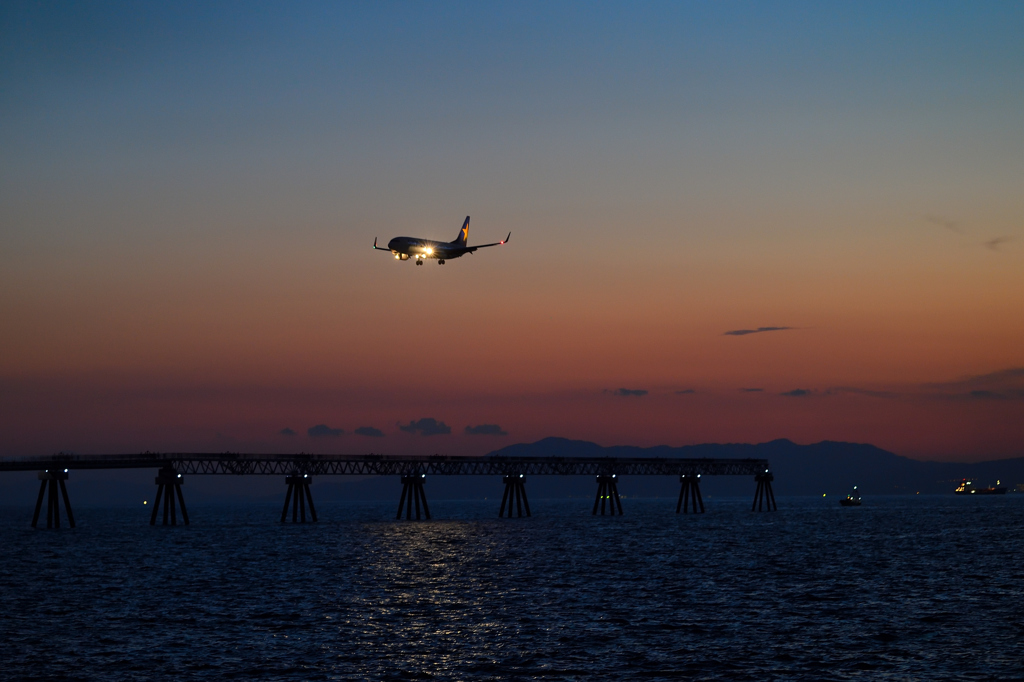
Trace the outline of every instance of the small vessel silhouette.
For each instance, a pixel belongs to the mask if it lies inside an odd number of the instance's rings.
[[[862,504],[860,495],[857,486],[854,486],[853,491],[844,498],[839,501],[840,505],[845,507],[858,506]]]

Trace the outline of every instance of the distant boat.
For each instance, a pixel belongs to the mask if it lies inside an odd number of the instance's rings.
[[[979,488],[975,488],[972,481],[965,478],[961,482],[959,486],[954,491],[956,495],[1003,495],[1007,493],[1007,487],[1001,485],[1001,481],[997,481],[995,487]]]
[[[857,486],[854,486],[853,491],[844,498],[839,501],[840,505],[846,507],[857,506],[861,506],[862,502]]]

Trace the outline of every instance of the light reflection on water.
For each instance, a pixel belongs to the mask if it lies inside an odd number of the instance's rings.
[[[587,501],[531,500],[532,519],[497,519],[496,502],[431,502],[434,521],[393,521],[395,504],[318,505],[320,524],[277,525],[276,506],[190,508],[193,526],[151,529],[143,511],[76,509],[77,530],[44,531],[27,529],[30,509],[0,509],[0,536],[7,557],[0,568],[0,655],[5,673],[28,679],[54,677],[337,679],[593,678],[844,679],[851,678],[1012,679],[1024,676],[1024,565],[1024,495],[995,499],[941,497],[877,498],[854,510],[814,498],[780,500],[780,512],[751,514],[748,500],[712,499],[707,515],[674,515],[674,500],[627,500],[625,517],[592,517]]]

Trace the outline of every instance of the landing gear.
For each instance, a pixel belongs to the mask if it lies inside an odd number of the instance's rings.
[[[445,260],[443,259],[439,259],[438,263],[440,264],[438,265],[443,265],[445,264]]]
[[[416,261],[416,265],[419,266],[421,266],[423,263],[423,261],[418,259]]]

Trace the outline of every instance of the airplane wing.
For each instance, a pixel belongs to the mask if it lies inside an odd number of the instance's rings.
[[[376,237],[374,241],[373,248],[376,250],[380,250],[391,251],[391,249],[377,246],[377,239]]]
[[[505,240],[499,242],[474,246],[465,248],[464,251],[470,253],[476,250],[476,249],[494,246],[498,245],[502,245],[508,242],[511,236],[511,232],[509,232]]]

